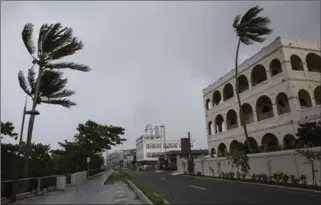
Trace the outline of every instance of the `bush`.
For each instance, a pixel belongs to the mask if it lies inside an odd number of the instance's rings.
[[[308,184],[307,183],[307,177],[305,175],[301,175],[300,178],[301,183],[304,185]]]
[[[198,176],[202,176],[202,173],[201,172],[197,172],[196,175]]]
[[[154,171],[153,166],[149,165],[147,167],[146,165],[145,171]]]

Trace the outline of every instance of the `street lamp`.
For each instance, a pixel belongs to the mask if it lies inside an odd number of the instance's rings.
[[[12,190],[10,198],[10,202],[15,202],[16,200],[16,194],[17,184],[19,165],[19,159],[21,151],[22,141],[24,128],[25,116],[28,115],[38,115],[40,114],[36,109],[27,111],[26,109],[27,105],[27,100],[28,96],[26,96],[23,112],[21,127],[20,135],[19,139],[17,156],[16,163],[15,171],[14,176],[12,187]]]
[[[159,127],[163,128],[164,143],[164,155],[165,165],[165,169],[167,169],[167,167],[168,161],[166,160],[168,160],[166,150],[167,145],[166,144],[166,138],[165,129],[165,125],[164,124]]]

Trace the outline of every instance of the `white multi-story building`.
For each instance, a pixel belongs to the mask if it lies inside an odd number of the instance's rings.
[[[321,60],[320,53],[321,47],[320,43],[315,43],[298,40],[291,40],[279,37],[269,45],[265,47],[253,56],[242,63],[239,67],[239,76],[238,76],[240,87],[239,92],[243,111],[252,147],[262,151],[272,151],[280,149],[288,149],[292,148],[295,142],[298,125],[303,120],[315,120],[320,119],[321,113]],[[203,90],[203,95],[204,101],[209,152],[216,153],[221,156],[235,148],[238,141],[245,144],[245,138],[239,115],[239,108],[235,92],[235,70],[231,71]]]
[[[164,140],[164,138],[157,137],[154,135],[143,135],[137,139],[136,140],[136,161],[139,163],[150,162],[154,162],[158,161],[159,156],[163,154],[164,152],[176,150],[181,150],[181,143],[180,139],[178,140]],[[195,148],[195,140],[191,140],[191,148]]]

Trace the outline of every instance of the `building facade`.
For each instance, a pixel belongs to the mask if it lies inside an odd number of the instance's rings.
[[[321,60],[320,53],[321,47],[320,43],[315,43],[304,41],[287,39],[279,37],[269,45],[265,47],[253,56],[242,63],[239,67],[239,91],[244,119],[248,130],[250,143],[254,149],[262,151],[273,151],[283,149],[291,149],[295,142],[298,125],[298,123],[307,120],[320,120],[321,112]],[[244,133],[239,114],[239,108],[237,99],[235,93],[235,70],[231,71],[203,90],[207,135],[209,152],[222,156],[236,148],[238,143],[246,144]]]
[[[122,150],[117,150],[113,152],[107,154],[107,161],[106,159],[107,166],[115,167],[122,166],[122,165],[124,161],[124,151]]]
[[[136,159],[138,163],[143,164],[148,164],[159,161],[158,160],[158,159],[164,152],[177,150],[181,150],[181,144],[180,140],[166,140],[165,141],[163,137],[157,137],[157,135],[153,135],[149,134],[150,135],[143,135],[137,139],[136,140]],[[195,148],[195,140],[191,140],[191,148]]]

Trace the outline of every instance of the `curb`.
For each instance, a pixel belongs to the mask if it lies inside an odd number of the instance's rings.
[[[240,183],[252,185],[264,186],[269,187],[280,188],[293,190],[304,191],[317,193],[321,193],[321,189],[320,191],[318,190],[306,189],[302,188],[290,187],[278,185],[267,184],[251,182],[246,182],[234,180],[230,180],[215,178],[207,177],[189,176],[185,175],[183,176],[188,177],[201,179],[205,180],[204,179],[214,180],[230,182]]]
[[[96,174],[88,177],[89,180],[97,176],[103,175],[102,174],[107,172],[108,171],[103,171],[101,172]]]
[[[138,187],[130,180],[128,180],[128,183],[132,189],[133,189],[135,193],[143,204],[150,204],[152,205],[153,203]]]

